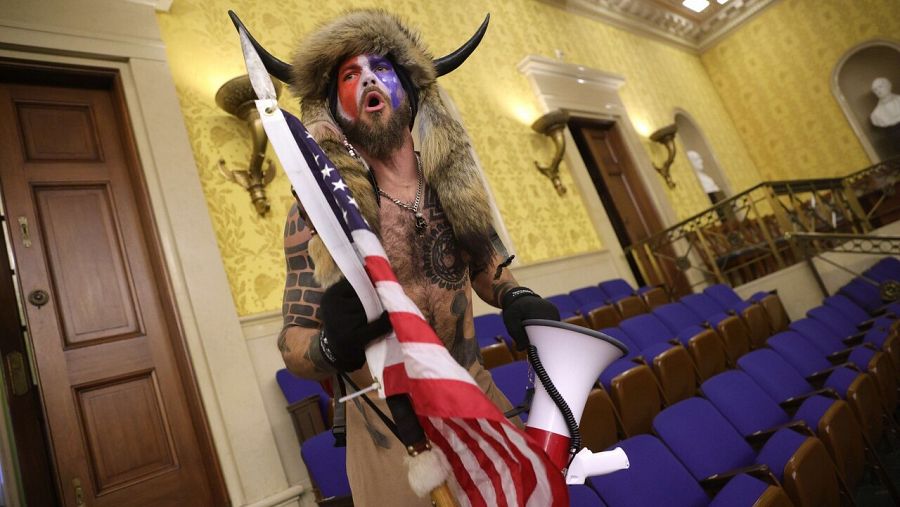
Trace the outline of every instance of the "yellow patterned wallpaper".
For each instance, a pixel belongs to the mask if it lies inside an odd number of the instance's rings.
[[[485,41],[465,65],[440,82],[453,98],[469,131],[519,259],[526,264],[597,250],[602,247],[576,191],[559,199],[548,180],[532,168],[535,157],[543,162],[549,155],[548,140],[531,132],[529,126],[540,113],[530,85],[515,66],[526,54],[551,55],[559,48],[571,62],[623,75],[627,81],[620,93],[636,129],[643,135],[672,121],[676,106],[690,113],[707,136],[735,192],[757,183],[759,174],[699,58],[663,44],[532,0],[457,0],[453,2],[421,2],[416,0],[316,2],[314,11],[309,1],[177,0],[169,13],[160,13],[158,18],[214,227],[239,314],[248,315],[280,308],[283,267],[281,244],[283,218],[291,201],[286,178],[280,173],[268,188],[273,212],[266,218],[257,218],[245,191],[224,179],[214,165],[221,156],[235,169],[246,163],[250,146],[245,126],[214,106],[214,93],[229,78],[244,73],[237,38],[225,11],[235,9],[270,51],[287,59],[293,44],[316,25],[350,7],[383,6],[401,14],[411,25],[419,28],[434,54],[445,54],[467,37],[488,11],[493,16]],[[705,208],[708,202],[682,154],[672,168],[678,187],[667,195],[680,220]],[[642,142],[655,161],[664,158],[655,145],[644,138]],[[563,182],[570,189],[576,188],[564,163]],[[286,95],[281,102],[296,113],[295,101]]]
[[[701,57],[732,118],[763,179],[783,179],[840,176],[871,164],[831,92],[831,76],[837,62],[851,48],[873,38],[900,40],[900,0],[783,0],[770,7]]]

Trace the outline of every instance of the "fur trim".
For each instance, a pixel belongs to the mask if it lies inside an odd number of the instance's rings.
[[[458,242],[469,254],[476,265],[487,265],[494,250],[491,241],[492,222],[487,195],[472,154],[470,142],[462,126],[452,118],[441,100],[436,85],[422,91],[422,106],[419,113],[419,125],[421,144],[421,156],[425,178],[436,192]]]
[[[450,469],[449,464],[440,449],[433,447],[430,451],[421,453],[414,457],[406,456],[404,460],[407,466],[408,474],[408,481],[415,494],[423,499],[430,494],[430,492],[447,481]]]

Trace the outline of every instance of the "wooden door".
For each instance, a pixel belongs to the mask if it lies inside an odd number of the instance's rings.
[[[47,421],[60,498],[66,506],[197,505],[224,505],[211,448],[171,304],[171,297],[158,259],[159,249],[146,211],[148,207],[132,146],[115,76],[97,88],[97,78],[78,80],[78,86],[0,83],[0,186],[13,229],[12,240],[22,292],[27,297],[26,314]]]
[[[613,123],[600,123],[576,119],[571,122],[570,128],[612,225],[623,248],[630,246],[663,230],[665,227],[637,170],[630,162],[621,132]],[[665,271],[664,278],[660,279],[650,267],[650,260],[642,251],[638,251],[638,258],[645,271],[640,270],[633,256],[626,256],[638,283],[665,284],[677,294],[691,293],[684,275],[667,259],[673,258],[670,247],[655,257]]]

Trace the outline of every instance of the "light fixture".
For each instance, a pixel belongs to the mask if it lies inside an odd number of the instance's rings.
[[[650,136],[650,140],[663,145],[667,151],[667,157],[662,166],[658,166],[653,162],[654,169],[663,177],[666,183],[669,188],[675,188],[676,184],[671,178],[670,169],[675,157],[676,150],[675,141],[675,136],[677,132],[677,126],[673,123],[654,132]]]
[[[709,5],[709,0],[683,0],[682,5],[687,8],[695,12],[701,12],[706,9]]]
[[[216,94],[215,101],[220,108],[246,122],[251,134],[252,144],[251,158],[247,170],[228,170],[224,159],[219,159],[218,166],[221,173],[229,180],[239,185],[248,191],[255,209],[260,216],[265,216],[270,207],[265,191],[265,186],[273,180],[276,172],[271,160],[266,160],[267,137],[263,128],[258,111],[254,102],[256,98],[248,74],[231,79],[221,86]],[[281,84],[274,80],[276,96],[280,93]],[[265,162],[266,168],[262,170]]]
[[[545,114],[533,123],[531,128],[536,132],[547,136],[551,138],[555,147],[555,153],[550,163],[546,166],[542,166],[536,161],[534,162],[535,166],[542,174],[550,179],[559,196],[565,195],[566,190],[561,181],[559,175],[559,166],[565,152],[565,142],[564,131],[569,117],[569,113],[563,110],[555,110]]]

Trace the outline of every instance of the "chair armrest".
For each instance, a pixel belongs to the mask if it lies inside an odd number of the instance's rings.
[[[319,396],[315,394],[305,397],[287,406],[286,409],[289,414],[299,442],[301,443],[327,429],[323,417],[319,404]]]
[[[822,388],[797,396],[786,399],[778,404],[785,410],[798,407],[807,399],[816,395],[821,395],[836,399],[840,399],[839,395],[833,388]]]
[[[847,337],[842,340],[843,344],[849,347],[852,347],[863,343],[863,339],[866,333],[865,332],[861,332]]]
[[[643,365],[647,365],[648,364],[646,360],[643,355],[637,355],[631,359],[631,361],[637,364]]]
[[[813,436],[806,424],[803,420],[794,420],[781,425],[758,431],[745,436],[745,440],[754,448],[761,446],[775,433],[783,429],[793,429],[809,436]]]
[[[517,416],[525,412],[529,412],[531,407],[535,392],[535,388],[533,387],[526,388],[526,393],[525,398],[521,404],[513,408],[506,412],[504,412],[504,416],[509,419]]]
[[[857,323],[857,328],[863,331],[865,331],[871,328],[871,327],[877,319],[878,318],[872,318],[868,319],[858,324]]]
[[[721,489],[730,480],[734,477],[741,474],[747,474],[775,485],[781,486],[777,479],[766,464],[757,464],[746,467],[730,470],[722,473],[714,474],[700,481],[701,486],[705,488],[716,489]]]
[[[825,369],[816,372],[809,375],[810,376],[805,377],[808,382],[814,385],[821,385],[827,377],[837,369],[844,367],[849,365],[851,363],[841,363]]]
[[[852,350],[848,348],[838,351],[832,353],[826,356],[826,357],[831,363],[836,365],[841,364],[846,362]]]

